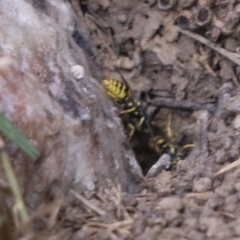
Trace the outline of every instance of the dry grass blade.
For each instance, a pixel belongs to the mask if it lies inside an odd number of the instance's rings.
[[[205,45],[214,50],[217,52],[230,60],[240,66],[240,56],[239,54],[228,51],[226,49],[222,48],[211,42],[205,38],[197,34],[191,32],[187,30],[184,30],[178,27],[177,26],[177,30],[182,33]]]
[[[109,224],[109,228],[111,231],[118,230],[120,228],[130,227],[132,225],[133,221],[132,219],[128,219],[123,221],[112,223],[113,224]]]
[[[126,220],[125,220],[117,222],[110,224],[101,223],[97,222],[91,222],[87,223],[87,226],[92,227],[97,227],[109,229],[111,231],[119,230],[121,228],[130,227],[132,225],[133,221],[132,219],[128,219]]]
[[[204,199],[208,199],[210,195],[211,192],[202,192],[200,193],[189,193],[184,196],[187,198],[193,198]]]
[[[20,216],[23,222],[27,222],[29,219],[29,218],[25,204],[21,194],[20,188],[10,160],[8,154],[3,150],[1,150],[0,154],[1,158],[1,162],[5,171],[9,182],[14,196],[17,208],[20,214]]]
[[[129,230],[133,223],[133,220],[128,219],[130,220],[119,221],[121,222],[116,222],[111,224],[107,224],[98,222],[90,222],[86,224],[86,226],[94,228],[103,228],[107,232],[111,239],[115,240],[126,239],[123,237],[119,238],[114,232],[117,232],[123,235],[127,235],[129,234]]]
[[[234,214],[227,212],[223,211],[219,211],[221,212],[219,213],[225,217],[232,219],[236,219],[237,218]]]
[[[117,219],[120,219],[121,217],[122,200],[122,196],[121,187],[118,183],[117,188],[113,188],[112,191],[113,191],[113,195],[112,199],[115,204],[117,208]]]
[[[56,225],[57,221],[57,217],[60,209],[63,204],[64,204],[64,200],[62,199],[60,199],[53,202],[52,202],[40,207],[31,217],[31,219],[26,223],[24,227],[26,228],[33,220],[38,218],[42,218],[46,216],[48,216],[47,227],[49,230],[53,229]]]
[[[240,165],[240,159],[239,159],[235,161],[226,166],[225,166],[219,170],[216,174],[216,176],[217,176],[226,172]]]
[[[115,186],[112,190],[112,200],[116,206],[117,208],[117,210],[116,215],[118,220],[123,219],[131,219],[130,215],[129,214],[126,210],[123,204],[122,203],[122,192],[120,184],[118,184],[116,189]]]
[[[99,215],[102,216],[106,214],[107,213],[103,210],[94,205],[89,201],[79,194],[72,190],[69,191],[81,202],[87,207]]]

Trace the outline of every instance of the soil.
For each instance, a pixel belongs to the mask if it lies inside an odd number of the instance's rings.
[[[180,0],[174,5],[176,1],[136,0],[90,0],[80,2],[81,13],[90,33],[90,38],[97,51],[103,78],[112,78],[125,81],[134,92],[135,99],[140,100],[155,135],[162,135],[170,143],[180,148],[187,144],[196,144],[193,148],[189,149],[177,166],[175,171],[163,171],[154,178],[145,178],[140,191],[131,193],[122,193],[120,187],[114,189],[106,195],[99,193],[90,197],[87,206],[72,196],[72,200],[61,204],[58,220],[51,239],[190,239],[198,240],[205,239],[240,239],[240,168],[234,168],[221,174],[216,174],[219,170],[238,159],[240,143],[240,111],[239,102],[240,68],[237,62],[195,39],[183,33],[179,29],[201,36],[228,52],[229,56],[236,56],[239,51],[239,6],[238,1],[202,1]],[[146,125],[141,132],[136,132],[130,142],[145,175],[160,156],[149,147],[150,135]],[[42,231],[50,220],[46,218],[44,223],[42,219],[36,221],[36,228]],[[169,124],[172,131],[172,137],[167,132]],[[53,201],[51,206],[54,210],[57,204]]]

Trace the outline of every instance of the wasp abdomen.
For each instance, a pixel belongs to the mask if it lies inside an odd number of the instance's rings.
[[[107,94],[116,100],[122,102],[127,100],[132,97],[132,92],[127,86],[127,85],[117,80],[113,79],[104,79],[103,82],[104,85],[107,90]]]

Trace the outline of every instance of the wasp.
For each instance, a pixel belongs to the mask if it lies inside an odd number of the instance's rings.
[[[119,113],[122,114],[128,114],[129,118],[128,127],[130,128],[129,139],[132,137],[136,129],[141,130],[145,121],[146,121],[146,118],[143,111],[141,107],[141,102],[135,99],[134,99],[132,90],[126,84],[115,79],[104,79],[103,81],[103,85],[104,85],[106,89],[106,93],[112,98],[119,104],[121,105],[122,109],[123,110]]]
[[[172,117],[171,113],[168,117],[167,132],[167,139],[171,139],[168,142],[166,139],[159,135],[157,135],[151,138],[149,142],[149,146],[154,149],[156,153],[160,156],[165,153],[166,155],[167,153],[170,157],[170,163],[171,163],[168,169],[168,170],[172,170],[176,169],[177,163],[184,158],[182,152],[187,149],[192,148],[196,145],[194,144],[187,144],[182,147],[181,146],[181,150],[175,145],[171,143],[174,142],[172,134],[171,125],[171,115]]]
[[[177,164],[181,159],[182,161],[182,153],[179,152],[178,147],[172,144],[170,144],[162,137],[158,135],[150,139],[149,144],[150,147],[154,149],[156,153],[160,156],[165,153],[166,154],[170,155],[170,160],[171,164],[169,170],[172,169],[176,169]]]

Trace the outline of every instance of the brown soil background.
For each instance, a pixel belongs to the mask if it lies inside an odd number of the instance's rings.
[[[83,0],[77,5],[76,12],[84,21],[88,28],[91,40],[98,52],[99,64],[104,78],[115,78],[121,80],[123,75],[137,98],[141,100],[150,119],[155,134],[167,135],[166,131],[169,113],[172,117],[171,125],[174,142],[178,147],[194,142],[195,147],[185,155],[184,161],[179,162],[176,171],[164,171],[154,178],[145,179],[140,191],[133,193],[122,193],[120,187],[115,188],[106,195],[99,193],[88,198],[88,206],[77,200],[58,202],[53,202],[41,210],[46,212],[46,216],[37,218],[34,225],[40,239],[165,239],[192,239],[196,240],[207,239],[240,239],[240,169],[234,168],[222,174],[215,174],[223,167],[238,159],[240,143],[239,135],[240,131],[239,83],[240,79],[239,56],[239,22],[240,7],[237,1],[201,1],[182,0],[176,1],[104,0]],[[135,150],[137,158],[145,173],[159,158],[149,149],[147,133],[136,133],[130,144]],[[54,210],[58,212],[54,227],[49,227]],[[199,36],[211,40],[203,45]],[[168,10],[159,9],[172,4]],[[198,9],[205,9],[201,16]],[[187,33],[194,33],[195,39]],[[205,14],[209,14],[205,23]],[[182,26],[187,32],[181,31]],[[211,45],[214,41],[218,45]]]

